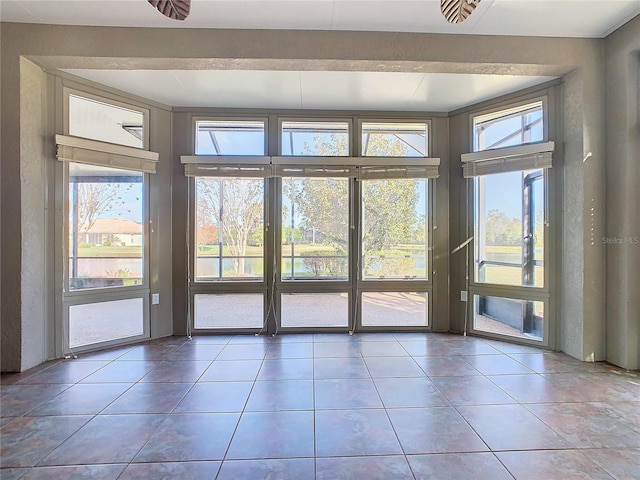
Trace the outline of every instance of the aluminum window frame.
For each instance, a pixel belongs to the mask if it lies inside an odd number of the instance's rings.
[[[409,117],[396,118],[390,117],[373,117],[361,116],[357,118],[356,127],[358,133],[355,147],[356,147],[357,156],[365,160],[371,158],[388,158],[397,160],[397,164],[402,164],[402,160],[421,158],[430,158],[433,150],[432,143],[433,138],[432,119],[430,118],[417,117],[413,118]],[[363,123],[378,123],[401,124],[405,123],[410,124],[423,123],[426,125],[427,137],[426,139],[427,143],[426,155],[422,157],[399,157],[391,156],[387,157],[365,156],[362,151],[362,139]]]
[[[59,226],[56,230],[56,238],[60,238],[61,243],[57,250],[62,253],[56,256],[55,267],[56,277],[62,281],[62,289],[56,290],[55,311],[55,330],[56,334],[55,351],[57,357],[75,353],[80,353],[113,346],[129,344],[150,338],[150,244],[151,236],[150,219],[150,174],[139,171],[143,178],[142,200],[143,204],[143,282],[139,285],[107,287],[70,291],[69,286],[69,234],[70,230],[69,219],[69,162],[56,162],[56,203],[58,212],[56,216]],[[70,348],[70,339],[69,310],[71,306],[137,298],[143,299],[143,333],[138,336],[127,337]],[[76,88],[62,86],[62,129],[64,135],[69,135],[69,95],[73,95],[105,104],[143,113],[143,147],[140,151],[149,151],[150,118],[149,109],[122,100],[105,94],[100,95]],[[93,139],[87,139],[93,142],[100,142],[110,145],[120,145]]]
[[[198,131],[197,126],[199,122],[211,121],[212,122],[262,122],[264,126],[264,143],[263,156],[267,156],[270,148],[269,133],[269,115],[231,115],[191,115],[191,155],[196,156],[204,156],[231,157],[236,155],[223,155],[201,154],[197,154],[197,137]],[[255,155],[240,154],[237,156],[252,157]]]
[[[434,292],[433,257],[436,186],[435,178],[425,178],[427,188],[428,218],[427,271],[427,280],[399,279],[370,280],[364,291],[378,292],[417,292],[427,294],[427,327],[387,327],[382,326],[361,327],[361,272],[355,258],[361,255],[360,211],[361,207],[361,182],[357,180],[357,166],[382,165],[388,159],[393,159],[395,165],[421,166],[425,157],[430,165],[436,165],[440,160],[429,157],[434,147],[432,117],[410,113],[403,116],[348,114],[325,112],[302,115],[287,112],[273,111],[266,115],[237,112],[223,114],[191,116],[192,130],[191,141],[194,154],[197,131],[196,121],[208,120],[217,121],[247,121],[266,118],[271,123],[265,124],[266,154],[273,168],[272,174],[265,179],[265,225],[269,225],[271,232],[265,232],[264,253],[264,277],[259,281],[195,282],[194,254],[189,254],[189,312],[193,312],[195,294],[262,293],[264,301],[265,323],[260,331],[248,329],[242,331],[257,333],[273,328],[278,332],[307,332],[311,330],[324,332],[371,331],[430,331],[433,324]],[[357,227],[350,229],[348,280],[283,280],[280,272],[282,251],[282,180],[276,172],[283,166],[316,167],[344,166],[354,169],[356,175],[349,175],[349,223]],[[383,123],[424,123],[427,129],[427,155],[423,157],[366,157],[360,155],[361,125],[366,122]],[[281,295],[291,293],[346,293],[348,298],[348,326],[282,327],[281,317]],[[326,123],[336,122],[347,124],[349,146],[347,154],[339,156],[282,155],[283,122]],[[188,178],[189,192],[189,248],[194,249],[195,203],[195,178]],[[238,329],[197,329],[197,333],[238,333]],[[219,161],[234,160],[233,155],[217,156]],[[190,318],[191,328],[196,323]]]
[[[293,155],[284,155],[282,150],[283,132],[283,123],[287,122],[310,123],[346,123],[348,128],[348,146],[346,155],[330,156],[321,156],[321,157],[342,159],[355,156],[354,121],[352,117],[348,116],[292,116],[284,115],[277,117],[277,138],[278,142],[277,149],[278,156],[299,160],[299,162],[292,161],[291,163],[304,163],[304,159],[308,157],[314,158],[319,158],[319,156]]]
[[[132,103],[128,103],[124,101],[105,94],[97,94],[85,91],[74,87],[62,86],[63,98],[63,135],[70,135],[69,121],[70,119],[69,96],[72,95],[108,105],[141,113],[143,116],[143,127],[142,146],[139,150],[149,150],[150,140],[150,109],[141,107]],[[89,140],[100,141],[104,142],[104,140],[89,139]],[[114,143],[114,145],[122,145],[120,144]],[[138,147],[129,147],[133,149]],[[87,138],[85,137],[77,137],[80,138]]]
[[[551,207],[555,185],[556,170],[561,169],[561,162],[554,160],[554,168],[544,169],[544,211],[545,215],[544,228],[544,283],[543,287],[505,285],[476,282],[475,277],[475,220],[477,189],[476,185],[478,177],[467,179],[467,234],[474,237],[466,252],[468,265],[468,277],[466,311],[468,332],[474,335],[546,348],[554,348],[556,333],[556,321],[554,307],[556,301],[552,294],[554,290],[552,283],[554,276],[551,266],[555,264],[555,249],[552,244],[554,240],[556,218]],[[477,330],[474,325],[474,295],[502,297],[519,300],[543,302],[545,311],[543,330],[543,338],[539,340],[526,338],[482,330]],[[523,143],[522,147],[549,142],[553,136],[552,118],[555,114],[550,108],[554,101],[554,92],[549,88],[544,93],[536,92],[479,109],[470,111],[468,121],[470,150],[474,153],[475,139],[474,119],[479,116],[485,116],[505,110],[509,110],[539,102],[541,102],[543,113],[543,137],[541,141]],[[499,156],[500,148],[495,148],[494,152]],[[515,147],[502,147],[507,150]],[[488,150],[477,150],[483,152]]]

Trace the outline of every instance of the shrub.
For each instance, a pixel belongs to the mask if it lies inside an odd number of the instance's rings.
[[[334,277],[347,275],[347,262],[345,258],[335,256],[336,254],[340,255],[340,252],[336,252],[335,250],[321,250],[313,252],[316,256],[311,256],[303,258],[303,264],[315,277],[324,276],[332,276]]]

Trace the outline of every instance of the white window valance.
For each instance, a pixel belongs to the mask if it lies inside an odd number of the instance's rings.
[[[371,179],[433,178],[439,178],[439,172],[440,158],[402,158],[398,164],[393,163],[396,158],[392,159],[384,157],[368,157],[362,158],[358,170],[358,179],[362,180]]]
[[[548,142],[523,145],[518,146],[487,150],[462,155],[461,159],[463,163],[463,177],[468,178],[493,174],[527,170],[552,168],[552,156],[554,149],[554,142],[550,141]]]
[[[159,157],[158,153],[145,150],[77,137],[62,135],[54,135],[57,148],[56,157],[58,161],[72,162],[147,173],[156,173],[156,167]]]
[[[274,176],[283,177],[355,177],[356,173],[356,157],[350,157],[291,156],[271,157],[272,164],[274,165]]]
[[[185,166],[185,176],[284,177],[352,177],[360,179],[389,178],[437,178],[440,161],[438,158],[399,158],[377,157],[357,157],[265,156],[194,156],[182,156],[181,161]]]
[[[270,157],[266,156],[237,156],[215,155],[210,156],[200,155],[192,156],[181,156],[181,163],[183,163],[185,168],[185,176],[190,177],[244,177],[263,178],[272,176],[272,168]]]

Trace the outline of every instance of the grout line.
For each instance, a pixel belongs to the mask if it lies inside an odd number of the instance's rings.
[[[380,379],[387,378],[403,379],[414,378],[426,379],[448,403],[448,405],[405,407],[397,407],[405,409],[453,408],[469,427],[480,439],[488,449],[488,451],[477,451],[484,453],[491,453],[508,473],[512,474],[496,453],[511,452],[570,451],[579,451],[588,457],[588,450],[601,450],[596,446],[584,448],[577,447],[563,435],[550,426],[529,408],[533,405],[539,404],[552,406],[570,404],[582,405],[602,403],[597,401],[584,401],[576,400],[567,402],[557,401],[538,401],[534,403],[521,403],[505,389],[499,386],[495,377],[507,377],[511,375],[487,375],[480,372],[479,376],[483,377],[514,401],[513,403],[505,405],[517,405],[524,408],[527,412],[561,438],[568,443],[566,447],[526,449],[492,450],[485,440],[461,412],[464,407],[480,406],[478,405],[454,405],[441,390],[432,377],[416,362],[416,357],[423,357],[420,355],[412,356],[398,338],[394,334],[394,340],[383,340],[398,344],[408,354],[394,357],[380,356],[363,356],[362,348],[367,344],[380,342],[358,341],[340,342],[340,349],[345,348],[350,349],[356,347],[358,356],[354,357],[316,357],[316,344],[327,344],[327,342],[318,342],[313,333],[308,337],[302,337],[303,340],[310,338],[311,346],[311,381],[313,425],[313,446],[314,473],[317,474],[318,458],[359,457],[368,457],[403,456],[413,476],[416,476],[409,461],[410,457],[422,455],[440,455],[440,453],[434,453],[430,454],[424,453],[408,454],[402,445],[395,427],[390,417],[390,410],[394,410],[394,407],[387,407],[383,401],[380,389],[376,382],[376,378]],[[316,380],[332,380],[331,378],[323,379],[316,379],[316,360],[323,359],[341,360],[346,366],[356,357],[364,364],[368,376],[361,379],[369,379],[373,384],[386,416],[402,452],[395,454],[365,454],[351,455],[347,454],[318,456],[317,445],[317,434],[316,415],[317,411],[353,410],[353,408],[346,407],[334,409],[318,409],[316,399]],[[114,359],[104,361],[104,365],[91,373],[71,383],[66,382],[41,384],[19,383],[21,381],[42,373],[63,362],[56,362],[37,372],[17,382],[1,386],[5,387],[16,385],[20,387],[52,387],[66,385],[63,389],[52,397],[48,398],[5,425],[11,425],[15,419],[26,417],[31,412],[45,403],[52,401],[72,387],[78,385],[107,385],[128,384],[129,386],[97,414],[64,414],[60,416],[71,416],[76,415],[89,418],[78,429],[71,433],[61,442],[38,459],[36,463],[41,462],[54,451],[62,446],[93,420],[99,417],[103,418],[113,415],[147,415],[164,416],[156,429],[151,432],[148,439],[128,462],[117,462],[112,464],[126,464],[124,472],[140,453],[157,434],[162,427],[175,413],[176,408],[202,379],[206,372],[217,362],[247,360],[239,358],[231,360],[218,360],[224,350],[236,336],[232,336],[223,344],[204,344],[208,345],[217,345],[221,347],[218,353],[214,355],[212,360],[191,359],[187,360],[162,360],[157,364],[158,360],[153,360],[141,358],[135,361],[151,362],[154,366],[137,380],[132,382],[119,381],[113,382],[80,383],[110,365],[126,365],[127,360],[119,360],[134,348],[133,347]],[[147,413],[102,413],[120,399],[136,385],[157,385],[162,383],[167,384],[189,384],[190,386],[175,404],[168,413],[164,412],[158,413],[151,412]],[[153,371],[163,365],[174,363],[179,361],[200,362],[210,362],[197,379],[191,382],[178,381],[172,382],[146,382],[142,381]],[[416,363],[423,375],[407,377],[394,376],[390,377],[373,377],[367,361],[368,358],[377,358],[383,361],[390,358],[410,358]],[[246,382],[251,381],[251,388],[244,402],[244,405],[240,413],[221,460],[200,460],[204,461],[214,461],[219,463],[219,468],[216,477],[220,476],[224,462],[228,461],[227,456],[244,414],[247,413],[247,406],[254,390],[260,373],[265,366],[266,360],[294,360],[307,359],[308,357],[301,358],[282,356],[267,358],[268,353],[274,345],[268,342],[258,343],[238,344],[239,345],[251,345],[265,349],[261,359],[254,359],[260,361],[260,365],[253,379]],[[187,352],[189,347],[194,351],[198,344],[185,342],[168,350],[168,356],[182,348]],[[548,380],[545,376],[551,372],[533,372],[527,373],[516,373],[512,375],[527,375],[533,379],[535,375],[540,378],[555,385],[562,386]],[[612,372],[603,371],[603,372],[576,372],[589,375],[597,374],[597,378],[604,378]],[[451,356],[455,357],[467,363],[464,359],[470,355],[453,351]],[[291,343],[287,342],[279,344],[283,346],[287,345],[306,344],[310,342],[306,341],[294,341]],[[498,350],[501,355],[522,364],[510,354],[505,353]],[[273,457],[284,460],[307,458],[311,457]],[[214,382],[245,382],[244,380],[235,380],[214,380]],[[294,381],[300,379],[275,379],[266,381]],[[465,454],[472,452],[441,452],[442,455],[458,453]],[[380,409],[380,407],[372,407],[368,408],[358,408],[355,410],[363,410]],[[239,412],[210,412],[213,413],[236,414]],[[294,411],[298,412],[310,410],[277,410],[278,412],[285,411]],[[620,421],[619,422],[630,432],[635,432]],[[338,377],[339,380],[348,381],[350,377]],[[603,416],[610,418],[614,417],[603,411]],[[619,449],[635,450],[630,447],[623,447]],[[259,413],[273,413],[274,409]],[[267,458],[257,458],[254,460],[270,460]],[[460,378],[462,377],[447,375],[451,378]],[[627,403],[636,401],[637,399],[627,400]],[[176,463],[185,463],[188,461],[176,461]],[[564,375],[577,373],[570,371]],[[559,364],[562,365],[562,359],[558,359]],[[249,459],[238,459],[238,461],[251,460]],[[30,468],[42,468],[35,465]],[[183,412],[187,414],[200,412]],[[499,404],[486,404],[490,406]],[[177,371],[183,371],[179,367]],[[430,357],[440,357],[438,356],[426,356]],[[103,361],[96,359],[92,361]],[[70,467],[78,465],[67,465]],[[10,399],[10,395],[5,398]],[[604,467],[599,467],[606,471]]]

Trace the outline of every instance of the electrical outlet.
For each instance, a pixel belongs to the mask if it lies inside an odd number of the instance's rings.
[[[460,301],[463,302],[467,302],[467,291],[461,291],[460,294]]]
[[[155,305],[159,304],[160,302],[160,297],[159,293],[156,293],[152,294],[152,304]]]

